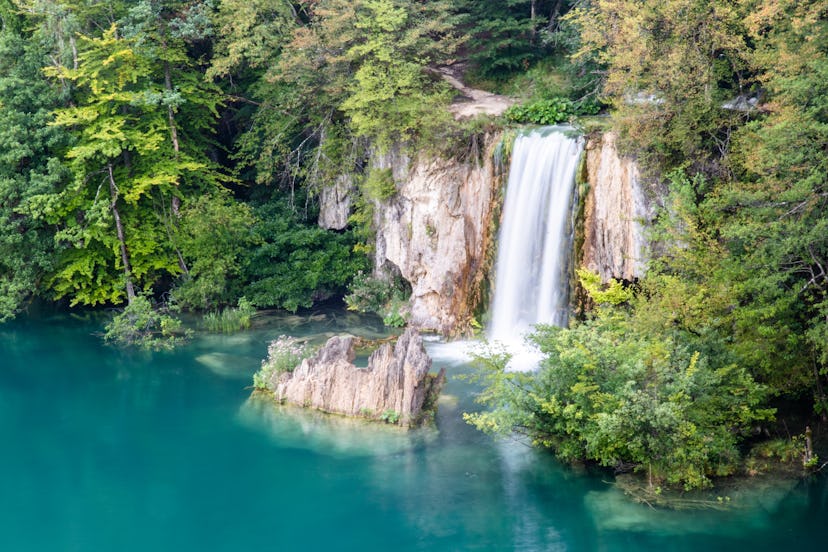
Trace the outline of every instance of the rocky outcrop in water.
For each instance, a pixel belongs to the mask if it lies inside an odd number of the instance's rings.
[[[645,226],[652,218],[652,209],[641,187],[638,168],[634,159],[620,156],[615,144],[617,135],[610,132],[591,138],[586,145],[586,166],[588,189],[584,211],[584,239],[582,249],[581,266],[598,273],[604,282],[612,278],[631,281],[642,276],[646,269],[648,244],[644,231]]]
[[[278,400],[327,412],[359,417],[380,418],[406,426],[418,425],[423,418],[424,408],[433,406],[445,380],[444,368],[436,375],[429,374],[431,360],[424,348],[421,336],[415,329],[409,328],[398,339],[395,344],[386,343],[370,355],[367,368],[360,368],[354,365],[356,338],[352,336],[333,336],[314,357],[306,359],[292,372],[276,374],[270,384]]]
[[[375,168],[391,168],[397,185],[397,193],[393,198],[381,203],[375,211],[376,242],[375,249],[375,267],[378,272],[397,272],[411,284],[412,290],[408,323],[418,328],[451,334],[467,326],[480,299],[482,283],[488,271],[486,264],[488,248],[493,237],[491,221],[499,181],[490,155],[470,154],[467,161],[447,160],[422,155],[417,159],[411,159],[399,151],[394,151],[374,158]],[[489,138],[479,148],[486,151],[493,141]]]

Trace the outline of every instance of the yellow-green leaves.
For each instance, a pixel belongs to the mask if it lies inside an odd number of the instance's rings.
[[[186,130],[198,132],[217,115],[216,106],[220,103],[213,88],[190,75],[181,43],[171,36],[154,36],[158,21],[133,21],[149,35],[125,37],[114,24],[98,36],[82,36],[78,42],[77,68],[48,68],[45,74],[74,83],[75,89],[71,104],[55,111],[52,125],[66,129],[74,138],[63,154],[75,177],[61,192],[33,200],[43,218],[61,226],[55,240],[72,245],[72,251],[61,257],[49,283],[56,296],[70,296],[72,303],[96,304],[123,300],[125,282],[132,280],[139,286],[150,285],[163,275],[175,275],[186,269],[174,239],[173,198],[177,201],[199,195],[225,180],[205,154],[202,143],[193,144]],[[182,63],[173,81],[171,64]]]
[[[612,279],[606,285],[602,284],[600,277],[597,273],[589,271],[585,269],[577,269],[577,274],[580,280],[581,284],[595,303],[599,305],[605,304],[615,306],[628,302],[633,297],[633,293],[631,289],[626,287],[618,280]]]

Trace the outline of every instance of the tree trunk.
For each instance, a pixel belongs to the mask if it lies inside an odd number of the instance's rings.
[[[553,31],[554,25],[557,21],[560,14],[561,4],[562,6],[562,0],[558,0],[550,12],[548,24],[548,28]]]
[[[167,107],[170,130],[170,135],[176,162],[178,161],[180,147],[174,113],[172,105],[168,105]],[[184,274],[189,274],[188,266],[181,252],[173,240],[171,240],[177,256],[179,266]],[[165,90],[172,93],[171,71],[169,62],[164,62],[164,68]],[[171,212],[177,219],[179,215],[180,200],[177,196],[173,196],[171,202]],[[176,224],[172,220],[170,224]],[[164,44],[165,49],[167,44]]]
[[[73,69],[78,71],[79,63],[78,52],[76,42],[74,36],[70,36],[70,44],[72,52],[73,64]]]
[[[176,158],[177,160],[180,149],[176,124],[174,116],[174,111],[172,105],[168,105],[167,107],[171,138],[172,143]],[[165,76],[165,88],[167,92],[172,92],[171,75],[171,70],[168,62],[165,62],[164,66]]]
[[[805,433],[805,451],[803,457],[803,466],[808,468],[814,458],[812,440],[812,431],[810,426],[806,426]]]
[[[125,281],[128,304],[131,305],[135,298],[135,293],[131,275],[131,268],[128,251],[126,245],[123,226],[117,206],[118,192],[114,177],[111,163],[107,165],[110,185],[111,209],[115,221],[117,234],[119,242],[123,266],[124,266]]]
[[[534,44],[536,36],[536,28],[535,24],[536,14],[536,0],[532,0],[530,10],[531,34],[530,43]]]

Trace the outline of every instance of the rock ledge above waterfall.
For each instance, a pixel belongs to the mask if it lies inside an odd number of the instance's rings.
[[[360,368],[353,364],[357,339],[353,336],[334,336],[313,357],[304,360],[294,371],[275,375],[270,383],[277,400],[330,413],[381,420],[407,427],[420,425],[433,406],[445,380],[445,369],[436,374],[429,374],[432,362],[425,349],[420,333],[410,327],[397,340],[395,344],[386,343],[370,355],[367,368]]]

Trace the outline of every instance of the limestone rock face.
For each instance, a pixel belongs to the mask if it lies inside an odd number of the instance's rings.
[[[473,154],[470,161],[445,160],[422,155],[417,159],[411,159],[397,150],[373,159],[375,168],[391,168],[397,187],[397,194],[391,199],[381,203],[375,211],[376,242],[375,247],[375,270],[380,273],[390,267],[398,271],[412,286],[408,324],[420,328],[450,335],[467,324],[480,297],[481,283],[487,272],[485,265],[487,251],[493,236],[491,230],[491,220],[498,182],[490,155],[483,155],[479,162]],[[480,148],[486,150],[494,140],[490,137]]]
[[[429,375],[431,360],[425,350],[419,333],[410,327],[400,336],[395,344],[385,343],[369,357],[367,369],[353,365],[355,341],[354,336],[338,336],[330,338],[324,347],[313,357],[305,360],[293,372],[276,375],[271,383],[278,400],[327,412],[353,416],[378,416],[391,410],[399,416],[399,423],[404,426],[416,425],[420,422],[423,406],[434,401],[445,380],[445,371],[441,370],[437,376]]]
[[[333,185],[322,189],[319,196],[320,208],[318,223],[320,227],[331,230],[342,230],[347,226],[352,204],[354,184],[351,175],[341,175],[334,183]]]
[[[634,159],[620,156],[616,147],[616,134],[609,132],[588,140],[586,148],[586,166],[589,188],[585,203],[584,220],[584,238],[581,265],[599,274],[604,282],[612,278],[630,280],[643,276],[646,269],[648,244],[644,232],[645,225],[652,219],[652,208],[648,203],[640,183],[639,170]]]

